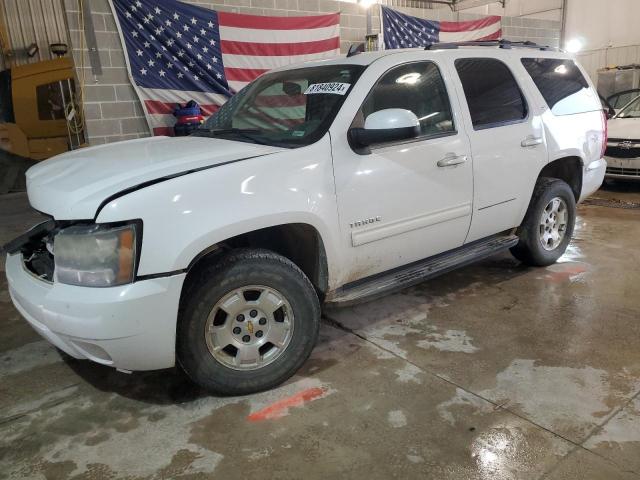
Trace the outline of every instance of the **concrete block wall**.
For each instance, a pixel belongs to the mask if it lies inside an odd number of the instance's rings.
[[[83,33],[80,29],[80,12],[78,0],[64,0],[73,53],[79,77],[85,86],[85,115],[89,144],[94,145],[146,136],[150,134],[141,105],[129,81],[122,47],[108,0],[84,0],[90,7],[98,44],[98,51],[103,71],[102,75],[93,76],[87,52],[83,45]],[[185,0],[190,3],[221,11],[259,15],[287,16],[308,15],[337,12],[341,13],[341,49],[344,53],[352,43],[364,41],[366,33],[366,9],[356,3],[330,0]],[[560,26],[559,22],[503,17],[503,37],[513,40],[530,40],[549,45],[558,46]],[[435,20],[460,21],[479,19],[482,15],[453,12],[447,8],[427,9],[418,7],[421,3],[415,0],[382,0],[381,2],[409,14]],[[372,32],[377,33],[380,28],[379,8],[372,6]]]

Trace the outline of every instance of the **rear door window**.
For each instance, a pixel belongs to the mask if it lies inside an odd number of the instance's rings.
[[[587,81],[573,60],[569,59],[535,58],[522,58],[522,63],[529,74],[554,115],[568,115],[587,112],[601,109],[600,101],[596,94],[591,90]]]
[[[527,106],[525,98],[509,68],[501,61],[489,58],[469,58],[456,60],[455,65],[463,87],[470,113],[473,126],[476,129],[492,128],[521,121],[527,117]]]

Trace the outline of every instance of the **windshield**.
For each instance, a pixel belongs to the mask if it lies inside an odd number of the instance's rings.
[[[619,114],[614,118],[640,118],[640,97],[638,97],[621,110]]]
[[[326,132],[365,67],[354,65],[329,65],[268,73],[255,80],[231,98],[192,135],[219,137],[240,141],[287,147],[292,148],[311,144],[320,139]]]

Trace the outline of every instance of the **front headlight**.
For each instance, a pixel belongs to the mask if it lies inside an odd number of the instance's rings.
[[[61,230],[54,238],[54,255],[55,263],[54,280],[63,283],[72,285],[96,287],[106,287],[120,285],[132,282],[134,278],[137,252],[137,244],[136,237],[138,229],[136,223],[122,226],[93,225],[73,226]]]

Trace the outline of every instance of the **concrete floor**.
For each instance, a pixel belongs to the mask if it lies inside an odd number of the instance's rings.
[[[640,186],[616,186],[596,196],[639,204],[637,209],[581,205],[576,238],[560,263],[545,269],[524,268],[506,254],[450,274],[395,295],[352,308],[326,311],[318,347],[299,375],[274,391],[242,398],[214,398],[198,390],[177,371],[125,375],[94,364],[64,359],[28,327],[11,305],[3,275],[0,284],[0,478],[226,478],[368,478],[614,479],[640,477]],[[35,221],[23,195],[15,194],[0,198],[0,243],[12,238]]]

